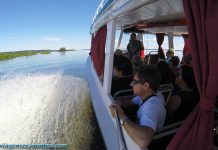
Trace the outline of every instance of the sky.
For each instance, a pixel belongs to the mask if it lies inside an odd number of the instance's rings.
[[[91,37],[90,33],[90,29],[92,22],[93,17],[99,4],[100,4],[101,0],[0,0],[0,52],[10,51],[29,50],[42,50],[46,49],[57,50],[64,46],[67,49],[90,49]],[[156,37],[153,35],[144,35],[144,41],[145,49],[157,49]],[[182,49],[184,43],[182,38],[175,38],[174,45],[176,49]],[[129,35],[124,35],[122,40],[121,47],[125,49],[129,39]],[[165,37],[162,47],[166,50],[168,49],[168,44],[167,37]],[[119,31],[116,35],[116,44],[118,41],[119,35]]]
[[[54,49],[58,49],[62,47],[69,49],[89,49],[90,47],[91,36],[90,35],[90,28],[94,14],[101,0],[0,0],[0,52],[8,51],[31,50]]]

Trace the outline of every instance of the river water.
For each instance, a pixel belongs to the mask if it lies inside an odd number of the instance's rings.
[[[53,52],[47,55],[42,54],[26,57],[17,58],[4,61],[0,61],[0,140],[0,144],[38,144],[68,144],[70,150],[89,149],[93,138],[93,131],[95,127],[92,125],[94,115],[91,104],[86,76],[85,65],[89,50],[80,50],[78,51],[71,51],[63,53],[57,52]]]

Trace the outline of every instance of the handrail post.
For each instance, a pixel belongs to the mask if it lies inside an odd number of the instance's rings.
[[[104,79],[103,88],[106,93],[106,94],[110,94],[111,88],[112,75],[113,65],[114,50],[115,44],[115,37],[116,27],[115,29],[116,25],[116,20],[114,19],[110,21],[107,25],[107,36],[106,41],[105,54],[105,58],[104,75]]]

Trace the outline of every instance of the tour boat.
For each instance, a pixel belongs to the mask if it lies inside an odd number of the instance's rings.
[[[122,39],[123,33],[127,33],[135,32],[139,34],[151,34],[156,35],[160,51],[162,50],[161,46],[164,35],[168,37],[169,44],[169,48],[174,48],[173,37],[176,36],[189,35],[184,37],[185,50],[190,52],[193,58],[192,62],[198,88],[200,95],[200,99],[199,103],[185,120],[181,123],[175,123],[164,128],[163,132],[156,133],[153,140],[160,138],[164,139],[165,136],[172,134],[173,138],[169,142],[165,148],[169,150],[190,150],[194,149],[203,150],[212,150],[214,147],[214,111],[215,101],[218,94],[218,82],[217,78],[218,74],[217,66],[218,62],[218,53],[217,49],[218,45],[218,30],[216,26],[218,22],[218,1],[214,0],[209,1],[205,0],[200,1],[196,0],[102,0],[94,16],[90,32],[92,35],[91,49],[89,58],[87,60],[87,71],[89,87],[92,101],[97,120],[107,149],[110,150],[136,150],[140,148],[129,136],[125,130],[120,124],[119,117],[113,118],[110,113],[109,106],[114,99],[110,93],[111,89],[113,62],[114,53],[115,49],[120,48],[120,44]],[[118,42],[115,42],[116,38],[116,33],[121,33]],[[144,41],[142,35],[140,40]],[[171,126],[177,126],[172,129]]]

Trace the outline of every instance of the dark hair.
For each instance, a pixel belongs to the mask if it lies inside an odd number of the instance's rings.
[[[188,55],[184,57],[184,64],[191,64],[192,60],[192,58],[191,54],[188,54]]]
[[[183,65],[182,67],[181,65],[181,76],[182,80],[186,83],[188,87],[194,90],[197,90],[196,82],[195,80],[194,73],[192,67],[187,65]]]
[[[156,66],[150,65],[144,65],[138,68],[134,71],[134,74],[136,74],[141,82],[143,83],[148,82],[150,84],[151,90],[152,88],[155,92],[159,87],[160,83],[160,74]]]
[[[173,71],[167,63],[168,62],[163,61],[160,61],[157,65],[157,67],[160,73],[161,77],[161,84],[167,84],[169,83],[174,84],[175,82],[175,78],[176,78],[173,72]]]
[[[180,62],[180,60],[178,56],[173,56],[171,59],[171,61],[174,66],[178,66]]]
[[[131,33],[130,37],[132,38],[136,38],[136,33]]]
[[[114,55],[114,58],[113,67],[115,67],[119,70],[123,72],[121,73],[125,76],[129,76],[132,75],[133,70],[131,60],[130,62],[129,58],[126,57],[121,55]]]

